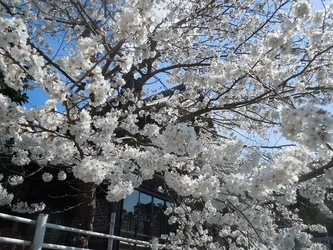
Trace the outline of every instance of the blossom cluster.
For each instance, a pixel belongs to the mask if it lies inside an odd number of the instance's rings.
[[[333,118],[331,114],[327,111],[321,108],[316,107],[310,104],[309,104],[293,109],[282,109],[280,113],[281,117],[282,127],[282,134],[289,140],[296,140],[300,143],[310,148],[316,148],[322,144],[330,143],[332,139],[332,127]]]
[[[14,196],[13,194],[9,194],[5,188],[1,185],[0,186],[0,205],[2,206],[11,204],[12,200],[13,200]]]
[[[0,167],[0,206],[9,206],[15,212],[38,212],[46,208],[44,203],[27,205],[10,192],[38,174],[46,186],[58,181],[78,181],[84,185],[100,186],[109,202],[119,201],[129,195],[145,181],[159,176],[163,181],[160,189],[174,204],[166,210],[170,224],[177,226],[177,231],[164,236],[168,244],[184,249],[205,247],[209,249],[268,249],[319,248],[320,244],[312,244],[309,231],[323,231],[322,227],[303,221],[298,210],[289,207],[298,203],[299,194],[326,215],[333,217],[333,213],[327,204],[333,197],[327,190],[332,190],[333,177],[331,164],[332,152],[332,115],[326,110],[333,100],[333,44],[332,23],[333,7],[328,5],[322,10],[314,11],[308,0],[289,1],[267,0],[191,1],[135,0],[113,1],[2,1],[0,8],[0,70],[4,77],[0,81],[13,90],[24,90],[28,86],[32,92],[40,90],[47,95],[46,102],[28,108],[14,103],[10,96],[0,89],[0,151],[11,157],[11,162],[22,169],[23,173]]]
[[[44,210],[46,206],[43,202],[39,203],[33,203],[29,206],[27,202],[18,202],[17,204],[13,204],[12,207],[12,211],[18,213],[28,213],[30,214],[43,211]]]

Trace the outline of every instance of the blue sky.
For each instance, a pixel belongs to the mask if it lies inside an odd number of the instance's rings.
[[[32,108],[44,105],[46,100],[48,99],[48,98],[44,90],[40,88],[34,88],[36,89],[26,91],[29,97],[29,103],[25,105],[24,106],[29,109]]]

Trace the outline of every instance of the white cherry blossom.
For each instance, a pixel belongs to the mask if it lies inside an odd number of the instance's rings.
[[[332,200],[333,166],[332,116],[329,111],[333,94],[333,41],[332,24],[333,8],[328,4],[315,11],[309,1],[252,0],[236,1],[180,0],[70,1],[26,1],[2,1],[0,5],[0,63],[1,83],[13,90],[43,92],[47,97],[42,105],[35,105],[31,96],[32,108],[17,105],[7,92],[0,88],[0,150],[22,173],[12,169],[0,168],[0,205],[9,207],[16,212],[40,212],[47,205],[19,201],[15,191],[22,183],[38,176],[44,181],[43,185],[52,185],[53,176],[63,184],[74,181],[90,194],[82,197],[96,199],[96,187],[100,186],[107,200],[113,202],[127,197],[145,181],[159,176],[161,181],[159,190],[174,204],[164,212],[169,216],[169,223],[177,226],[176,231],[163,236],[169,246],[190,249],[203,247],[210,249],[291,249],[298,247],[305,249],[320,249],[321,245],[312,243],[310,231],[324,232],[323,227],[303,221],[300,211],[291,208],[301,196],[330,218],[333,214],[326,201]],[[283,221],[285,228],[280,228]]]

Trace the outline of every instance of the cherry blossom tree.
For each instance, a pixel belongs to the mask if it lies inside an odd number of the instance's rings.
[[[148,1],[130,0],[121,1],[111,0],[9,0],[0,2],[0,69],[7,87],[17,91],[27,87],[44,90],[49,98],[43,106],[28,109],[13,102],[6,95],[0,94],[1,152],[11,156],[12,163],[23,168],[22,172],[14,175],[1,174],[0,205],[11,207],[13,211],[26,212],[42,211],[46,204],[15,203],[15,194],[5,187],[23,184],[26,177],[39,174],[46,183],[71,177],[79,182],[78,189],[83,195],[76,201],[81,205],[73,221],[73,226],[91,230],[96,204],[95,192],[98,185],[108,185],[106,196],[107,201],[118,201],[130,194],[144,181],[158,174],[165,180],[160,190],[174,199],[174,205],[164,212],[170,216],[169,223],[177,223],[177,231],[164,237],[170,245],[184,248],[229,249],[292,249],[296,246],[306,249],[320,249],[321,245],[312,243],[310,231],[324,232],[323,226],[305,224],[293,207],[299,195],[307,199],[329,217],[333,217],[332,211],[324,202],[332,199],[333,178],[332,141],[333,117],[326,108],[332,103],[333,71],[333,5],[323,3],[320,10],[313,11],[310,1],[302,0],[152,0]],[[293,146],[267,144],[271,133],[278,133],[293,142]],[[259,143],[244,141],[237,133],[260,138]],[[87,239],[76,239],[77,246],[87,246]],[[33,163],[37,168],[32,170],[23,166]]]

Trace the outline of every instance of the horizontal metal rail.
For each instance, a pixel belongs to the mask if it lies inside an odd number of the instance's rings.
[[[63,231],[72,232],[89,235],[91,236],[95,236],[103,238],[107,238],[122,241],[137,244],[148,246],[149,246],[153,245],[149,242],[132,239],[122,237],[118,236],[105,234],[96,232],[68,227],[54,224],[48,223],[46,225],[47,228],[50,228]]]
[[[36,221],[34,220],[29,219],[16,216],[6,214],[2,213],[0,213],[0,218],[1,218],[13,221],[27,224],[34,225],[36,224]]]
[[[0,218],[26,224],[35,225],[37,221],[29,219],[11,215],[0,213]],[[29,246],[33,243],[31,241],[19,239],[7,237],[0,237],[0,242],[3,243],[21,245],[25,246]]]
[[[6,237],[0,237],[0,242],[4,243],[20,245],[31,246],[32,244],[32,249],[41,249],[41,247],[47,249],[52,249],[75,250],[92,250],[87,248],[79,248],[67,246],[48,243],[43,243],[42,239],[43,240],[45,232],[45,228],[49,228],[58,230],[88,235],[97,237],[117,240],[130,245],[137,245],[138,247],[142,247],[147,246],[153,249],[168,247],[162,244],[158,244],[158,240],[154,240],[151,242],[144,241],[112,235],[85,230],[70,227],[49,223],[47,223],[47,219],[48,215],[40,214],[37,221],[29,219],[11,215],[0,213],[0,218],[22,223],[33,225],[36,225],[34,243],[33,245],[31,241]],[[36,233],[42,228],[44,228],[40,233]]]
[[[94,249],[82,248],[71,247],[67,246],[54,244],[48,243],[43,243],[43,249],[54,249],[71,250],[92,250]],[[132,243],[131,243],[120,241],[127,245],[133,246],[136,244]],[[135,245],[138,247],[146,247],[146,246],[138,244]]]
[[[31,245],[31,241],[24,240],[20,239],[11,238],[7,237],[0,237],[0,242],[10,244],[22,245],[29,246]]]
[[[71,250],[92,250],[94,249],[83,248],[79,248],[67,246],[54,244],[48,243],[43,243],[42,245],[43,249],[54,249]]]

